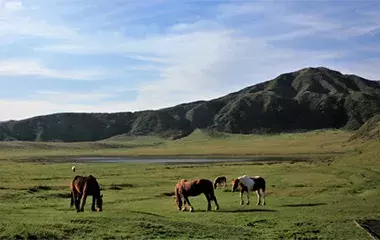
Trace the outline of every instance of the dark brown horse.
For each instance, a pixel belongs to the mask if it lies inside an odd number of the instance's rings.
[[[86,201],[87,196],[93,196],[92,203],[92,208],[91,206],[92,211],[102,211],[102,206],[103,202],[102,197],[104,196],[100,194],[100,187],[95,177],[91,175],[87,177],[77,175],[71,182],[70,186],[71,192],[71,208],[75,204],[77,212],[83,212]],[[81,207],[80,205],[81,199],[82,201]],[[94,207],[96,202],[96,208]]]
[[[216,189],[219,184],[219,187],[222,183],[224,187],[226,187],[227,181],[226,177],[224,176],[219,176],[215,178],[214,183],[214,189]]]
[[[233,192],[238,189],[239,189],[240,193],[241,206],[242,205],[244,204],[243,197],[244,192],[248,193],[247,194],[247,205],[249,205],[250,201],[250,191],[256,191],[258,202],[257,200],[257,205],[260,205],[261,201],[261,196],[263,199],[263,205],[266,205],[265,198],[266,184],[265,179],[259,176],[251,177],[251,178],[245,175],[233,180],[232,181],[232,190]],[[262,193],[261,195],[260,191],[261,189]]]
[[[208,204],[207,210],[210,211],[211,209],[211,201],[215,201],[214,202],[216,206],[215,210],[218,210],[219,208],[216,197],[215,197],[213,185],[211,181],[206,179],[188,180],[182,179],[176,184],[175,189],[175,197],[178,209],[179,210],[186,211],[186,203],[190,208],[190,212],[192,212],[193,208],[190,203],[188,197],[191,196],[197,196],[203,193],[206,197]],[[181,195],[184,199],[184,206],[182,209],[182,200]]]

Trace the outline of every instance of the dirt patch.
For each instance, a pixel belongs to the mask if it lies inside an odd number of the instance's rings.
[[[292,186],[293,187],[300,188],[307,187],[307,185],[303,184],[297,184]]]
[[[158,194],[159,197],[170,197],[175,195],[174,191],[170,192],[166,192]]]
[[[69,221],[71,222],[69,223],[73,223],[86,224],[90,224],[95,222],[93,220],[85,219],[73,219]]]
[[[41,181],[45,181],[46,179],[46,181],[50,180],[65,179],[61,177],[42,177],[40,178],[31,178],[31,180]]]
[[[276,225],[277,224],[266,219],[262,219],[260,220],[259,220],[248,222],[246,226],[253,227],[261,225],[266,225],[267,227],[270,226],[272,227]]]
[[[45,190],[52,190],[53,188],[49,186],[39,185],[40,186],[36,186],[29,188],[28,187],[28,192],[31,193],[40,192],[38,191]]]
[[[282,205],[282,207],[310,207],[317,206],[326,205],[326,203],[307,203],[303,204],[292,204]]]
[[[69,198],[71,198],[71,193],[56,193],[48,195],[51,197],[58,198],[66,198],[64,199]]]
[[[130,188],[134,187],[134,185],[126,183],[121,183],[123,184],[111,184],[109,188],[108,186],[108,189],[113,190],[121,190],[125,188]]]
[[[366,220],[354,220],[355,224],[363,229],[374,239],[380,240],[380,220],[372,219],[368,219]]]

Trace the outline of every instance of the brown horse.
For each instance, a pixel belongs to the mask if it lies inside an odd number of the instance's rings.
[[[219,187],[222,183],[224,186],[225,188],[226,186],[227,180],[225,176],[217,176],[219,177],[215,178],[214,183],[214,189],[216,189],[219,184]]]
[[[252,178],[249,177],[245,175],[233,180],[232,181],[232,192],[233,192],[237,189],[241,190],[240,191],[240,195],[241,205],[243,205],[244,204],[243,197],[244,192],[248,193],[247,194],[247,205],[249,205],[250,201],[250,191],[256,191],[258,202],[257,200],[257,205],[260,205],[261,201],[261,197],[263,198],[263,205],[266,205],[265,199],[265,195],[266,185],[264,178],[260,177],[261,176],[256,176]],[[260,190],[262,191],[262,195],[261,195]]]
[[[83,212],[86,201],[87,196],[93,196],[92,203],[92,208],[91,206],[92,211],[102,211],[102,206],[103,202],[102,197],[104,196],[100,194],[100,187],[95,177],[91,175],[87,177],[76,175],[70,184],[71,194],[71,202],[70,206],[72,207],[75,202],[75,205],[77,212]],[[80,205],[81,199],[82,201],[81,207]],[[96,209],[95,206],[95,201],[96,203]]]
[[[188,197],[191,196],[197,196],[203,193],[206,197],[208,204],[207,210],[210,211],[211,209],[211,201],[215,201],[214,202],[216,206],[215,210],[220,209],[215,196],[212,182],[206,179],[188,180],[182,179],[175,185],[175,197],[178,209],[179,210],[186,211],[186,203],[190,208],[190,212],[192,212],[193,208],[190,203]],[[184,206],[182,209],[182,202],[181,195],[184,199]]]

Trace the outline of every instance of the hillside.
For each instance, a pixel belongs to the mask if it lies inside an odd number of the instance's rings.
[[[377,114],[371,118],[366,122],[350,137],[349,141],[358,140],[356,139],[367,140],[376,139],[380,140],[380,114]]]
[[[270,133],[329,128],[342,128],[352,130],[358,129],[365,122],[376,114],[380,112],[380,82],[372,81],[353,75],[347,75],[323,67],[302,69],[298,71],[283,74],[272,80],[248,87],[241,90],[213,100],[192,102],[154,111],[125,112],[121,113],[62,113],[35,117],[19,121],[0,122],[0,140],[47,141],[63,141],[67,142],[99,140],[122,134],[127,135],[158,135],[175,139],[188,135],[195,129],[210,129],[222,132],[247,134],[252,133]]]

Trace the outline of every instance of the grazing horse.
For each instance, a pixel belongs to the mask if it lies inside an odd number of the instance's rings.
[[[244,204],[243,197],[244,192],[248,193],[247,194],[247,205],[251,204],[250,203],[250,191],[256,191],[258,202],[257,200],[257,205],[260,205],[261,201],[260,197],[264,198],[263,199],[263,205],[266,205],[265,200],[265,194],[266,184],[264,178],[257,176],[251,178],[246,175],[242,176],[232,180],[232,192],[233,192],[237,189],[241,190],[240,191],[240,195],[241,205],[243,205]],[[261,196],[260,189],[262,190],[262,194]]]
[[[215,201],[214,202],[216,206],[215,210],[220,209],[215,196],[212,182],[206,179],[188,180],[182,179],[176,183],[174,193],[175,191],[175,198],[178,210],[186,211],[186,203],[190,208],[190,212],[192,212],[193,208],[190,203],[188,197],[191,196],[197,196],[203,193],[206,197],[208,204],[207,210],[210,211],[211,209],[211,201]],[[184,206],[182,209],[182,202],[181,195],[184,199]]]
[[[76,175],[70,184],[71,194],[71,202],[70,206],[72,207],[75,202],[75,205],[77,212],[83,212],[86,201],[87,196],[93,196],[92,203],[92,208],[91,206],[92,211],[102,211],[102,206],[103,202],[102,197],[104,196],[100,194],[100,187],[95,177],[91,175],[87,177]],[[80,205],[81,199],[82,201],[81,207]],[[95,206],[95,201],[96,203],[96,209]]]
[[[219,177],[215,178],[214,183],[214,189],[218,188],[217,187],[218,184],[220,186],[223,182],[225,188],[226,186],[226,184],[227,180],[225,176],[217,176]]]

